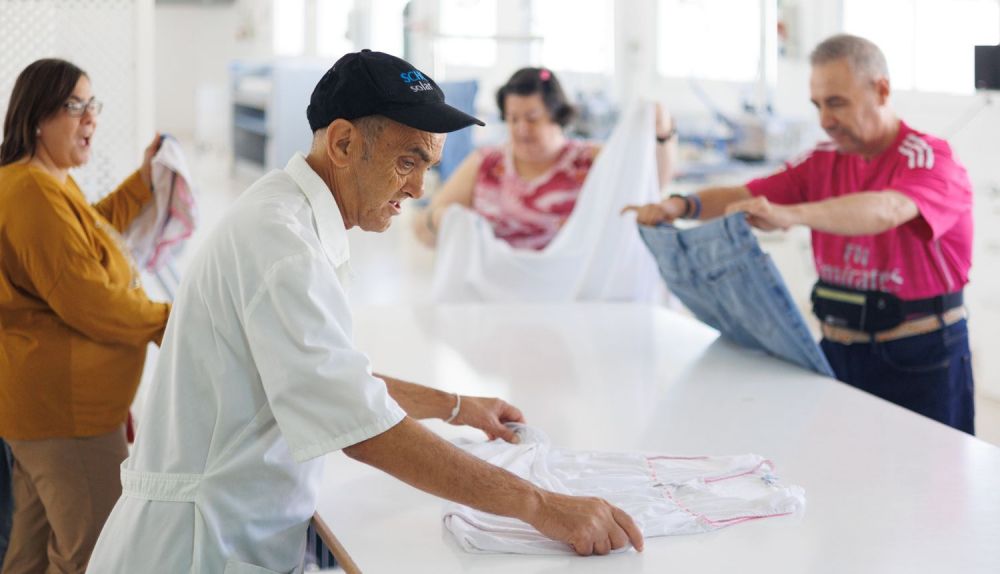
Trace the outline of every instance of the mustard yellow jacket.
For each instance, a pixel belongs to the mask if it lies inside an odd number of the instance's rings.
[[[161,340],[169,312],[169,304],[150,301],[138,282],[138,275],[115,232],[123,232],[151,195],[136,171],[100,203],[92,207],[71,177],[64,184],[40,168],[24,164],[11,164],[0,168],[0,437],[25,440],[60,437],[91,436],[110,432],[124,422],[139,383],[148,342]]]

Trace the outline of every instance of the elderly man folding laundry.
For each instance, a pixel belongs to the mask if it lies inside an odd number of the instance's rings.
[[[315,138],[308,156],[295,155],[283,170],[272,171],[247,190],[214,229],[186,271],[167,330],[133,454],[122,467],[123,494],[101,534],[88,571],[96,573],[133,572],[261,573],[301,571],[308,521],[314,513],[323,471],[322,455],[338,449],[426,491],[488,512],[520,518],[550,537],[567,542],[580,554],[605,554],[630,543],[641,550],[642,536],[628,514],[600,499],[571,497],[543,491],[446,443],[412,419],[438,418],[483,429],[488,435],[513,438],[503,423],[522,420],[521,412],[501,400],[459,396],[386,377],[373,377],[367,357],[352,344],[352,321],[344,290],[350,276],[347,229],[358,226],[367,231],[384,231],[404,200],[421,196],[425,171],[440,158],[445,133],[481,122],[445,104],[442,92],[430,78],[399,58],[367,50],[342,57],[316,85],[307,114]]]

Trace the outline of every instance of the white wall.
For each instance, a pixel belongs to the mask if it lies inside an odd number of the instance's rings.
[[[1000,355],[992,351],[1000,337],[1000,223],[1000,130],[1000,99],[995,96],[992,105],[985,105],[985,96],[954,96],[939,94],[901,93],[895,98],[896,107],[902,117],[915,127],[947,138],[960,161],[967,167],[974,189],[974,252],[969,284],[965,290],[967,306],[970,310],[970,341],[973,351],[973,365],[978,393],[1000,401]],[[963,128],[956,129],[970,114],[975,114]]]
[[[93,156],[87,165],[73,171],[73,175],[88,197],[95,200],[109,192],[138,165],[143,149],[152,137],[153,98],[151,76],[147,74],[153,67],[151,38],[153,0],[106,0],[97,4],[83,1],[50,0],[26,2],[18,0],[0,0],[0,116],[6,114],[8,100],[16,78],[27,65],[39,58],[58,57],[71,61],[89,73],[95,96],[106,105],[100,119]]]
[[[158,129],[186,138],[195,138],[198,118],[204,118],[204,123],[229,129],[228,64],[235,59],[268,57],[271,52],[270,14],[271,4],[269,0],[238,0],[232,4],[214,5],[155,5],[155,54],[156,124]],[[219,137],[211,132],[210,137]]]

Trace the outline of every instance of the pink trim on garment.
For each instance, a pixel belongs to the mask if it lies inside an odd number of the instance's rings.
[[[186,181],[178,177],[179,182],[174,187],[174,195],[171,199],[168,211],[168,216],[164,224],[165,230],[171,219],[179,220],[182,224],[184,231],[178,235],[167,238],[165,231],[155,246],[153,254],[146,266],[150,271],[158,268],[158,260],[174,245],[182,242],[191,236],[195,227],[194,220],[189,216],[193,210],[194,200]],[[184,209],[178,209],[177,202],[183,202]]]
[[[669,489],[663,487],[661,491],[666,498],[678,508],[701,522],[720,528],[737,524],[748,521],[790,515],[794,512],[787,512],[771,514],[740,516],[722,519],[712,519],[705,515],[697,513],[688,508],[675,499]],[[653,457],[645,456],[646,463],[655,485],[665,486],[659,479],[652,463],[653,460],[667,459],[692,460],[705,459],[710,457],[680,457],[658,456]],[[770,461],[764,460],[752,470],[738,474],[705,480],[704,482],[713,482],[746,475],[754,473],[765,464],[771,465]]]
[[[753,474],[765,466],[769,468],[773,468],[773,463],[769,460],[764,459],[758,465],[751,469],[741,473],[732,475],[727,475],[711,478],[702,479],[706,483],[710,483]]]

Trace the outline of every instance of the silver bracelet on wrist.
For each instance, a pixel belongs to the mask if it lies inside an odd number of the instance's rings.
[[[443,421],[446,423],[451,423],[455,420],[459,413],[461,408],[461,395],[455,392],[456,402],[454,407],[451,412],[450,416]]]

